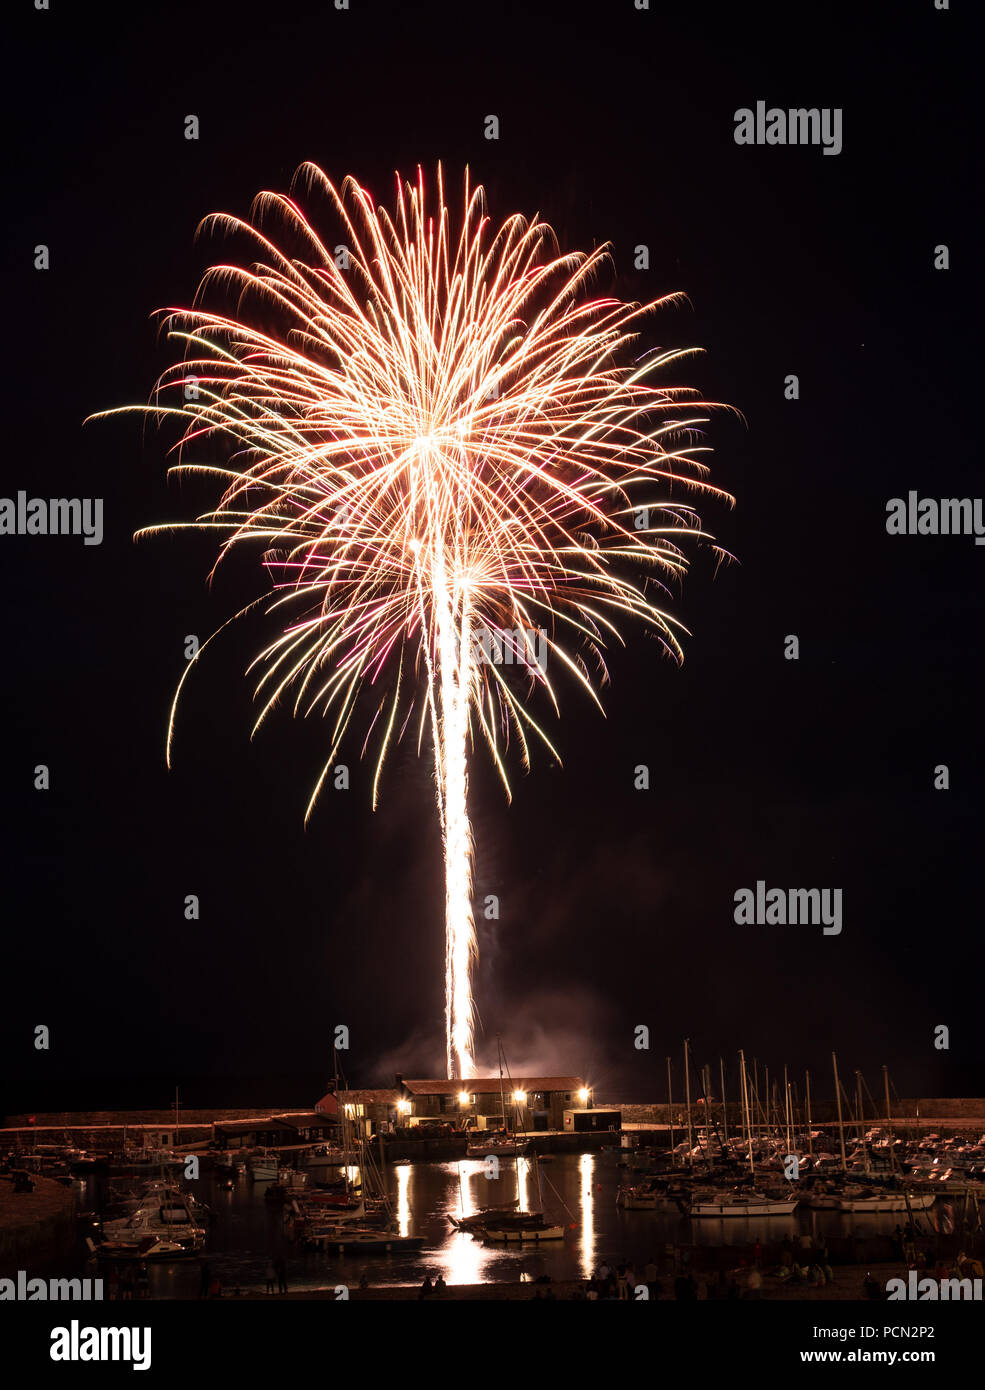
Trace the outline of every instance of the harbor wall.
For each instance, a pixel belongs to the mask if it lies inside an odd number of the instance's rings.
[[[147,1125],[174,1128],[176,1111],[172,1108],[162,1110],[144,1110],[122,1111],[99,1110],[76,1112],[54,1112],[29,1114],[13,1114],[6,1116],[4,1123],[6,1128],[25,1127],[70,1127],[68,1128]],[[213,1122],[310,1114],[310,1109],[277,1110],[267,1107],[246,1109],[180,1109],[179,1127],[211,1126]]]
[[[83,1148],[122,1148],[124,1133],[143,1127],[175,1130],[173,1110],[97,1111],[8,1115],[0,1134],[0,1150],[15,1146],[30,1147],[34,1144],[71,1142]],[[924,1133],[936,1127],[985,1131],[985,1097],[973,1098],[906,1098],[892,1102],[893,1125],[912,1129],[918,1121]],[[182,1110],[179,1127],[181,1147],[204,1147],[212,1139],[212,1124],[233,1120],[267,1119],[276,1116],[308,1115],[312,1112],[263,1109]],[[602,1108],[620,1110],[625,1126],[666,1126],[672,1122],[676,1130],[687,1122],[683,1102],[639,1104],[616,1101],[596,1102]],[[457,1156],[464,1140],[450,1137],[426,1139],[395,1138],[387,1141],[387,1150],[399,1158]],[[536,1146],[543,1151],[587,1150],[606,1142],[606,1136],[588,1133],[566,1134],[535,1135]],[[812,1123],[827,1126],[837,1122],[837,1112],[834,1100],[811,1100]],[[738,1103],[728,1102],[725,1116],[730,1131],[738,1131],[743,1123]],[[700,1124],[704,1106],[692,1105],[692,1124]],[[886,1123],[869,1111],[863,1121],[868,1127]],[[723,1106],[712,1103],[713,1120],[720,1125]],[[846,1125],[857,1124],[847,1109],[842,1110]]]
[[[915,1124],[918,1116],[922,1129],[935,1122],[949,1123],[971,1123],[971,1127],[985,1126],[985,1097],[979,1098],[938,1098],[902,1099],[893,1102],[891,1111],[894,1123],[900,1125]],[[686,1121],[686,1110],[683,1101],[673,1103],[633,1104],[606,1101],[604,1107],[621,1110],[624,1124],[650,1124],[667,1125],[672,1119],[676,1128]],[[811,1117],[813,1122],[826,1124],[838,1121],[835,1100],[811,1099]],[[728,1125],[737,1129],[741,1127],[742,1118],[739,1103],[729,1102],[726,1107]],[[885,1123],[883,1111],[875,1118],[868,1106],[864,1124],[874,1127]],[[692,1103],[692,1123],[700,1123],[704,1107]],[[714,1120],[720,1124],[723,1106],[713,1101],[712,1112]],[[846,1124],[856,1124],[847,1107],[843,1106],[843,1118]],[[794,1106],[798,1116],[802,1114],[803,1104],[802,1100]]]

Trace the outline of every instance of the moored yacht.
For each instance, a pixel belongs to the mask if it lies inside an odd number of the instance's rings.
[[[796,1197],[777,1197],[754,1191],[714,1192],[707,1195],[694,1194],[688,1207],[689,1216],[698,1218],[784,1216],[792,1214],[800,1200]]]
[[[205,1244],[206,1232],[196,1221],[191,1206],[179,1193],[163,1193],[154,1201],[138,1208],[131,1216],[103,1223],[104,1242],[98,1248],[102,1255],[114,1255],[121,1258],[128,1255],[145,1258],[174,1253],[173,1247],[184,1253],[200,1250]]]

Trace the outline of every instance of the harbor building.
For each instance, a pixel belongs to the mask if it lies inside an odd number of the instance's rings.
[[[318,1102],[315,1109],[334,1116],[341,1111],[349,1122],[356,1137],[362,1139],[370,1139],[380,1133],[390,1134],[401,1121],[399,1106],[401,1092],[397,1087],[389,1088],[340,1090],[338,1097],[331,1091]]]
[[[566,1111],[591,1111],[594,1103],[593,1089],[577,1076],[486,1077],[463,1080],[405,1078],[398,1074],[393,1088],[339,1091],[338,1102],[358,1135],[364,1138],[402,1128],[431,1128],[447,1130],[499,1130],[508,1125],[523,1132],[560,1131],[573,1126],[565,1121]],[[330,1092],[315,1108],[326,1106],[336,1099]]]
[[[464,1080],[430,1079],[407,1079],[397,1076],[398,1106],[404,1124],[451,1123],[457,1128],[500,1129],[507,1123],[524,1132],[564,1129],[564,1110],[592,1107],[592,1091],[582,1078],[574,1076],[540,1076],[504,1078],[497,1076]]]

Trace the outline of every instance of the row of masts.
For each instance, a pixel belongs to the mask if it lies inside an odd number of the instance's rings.
[[[788,1066],[784,1063],[781,1106],[777,1079],[770,1088],[769,1068],[764,1066],[763,1091],[765,1102],[761,1099],[759,1062],[754,1057],[751,1069],[742,1049],[738,1051],[740,1134],[742,1144],[747,1147],[750,1170],[754,1171],[754,1152],[756,1139],[785,1137],[787,1153],[793,1153],[798,1132],[805,1134],[808,1154],[813,1155],[811,1074],[805,1070],[805,1091],[803,1108],[796,1083],[790,1079]],[[700,1101],[704,1107],[702,1125],[706,1145],[713,1130],[721,1148],[729,1143],[725,1064],[723,1056],[719,1060],[720,1084],[720,1129],[712,1106],[711,1067],[694,1068],[689,1040],[684,1039],[684,1075],[686,1123],[689,1161],[693,1161],[696,1128],[693,1117],[692,1070],[701,1089]],[[851,1115],[852,1105],[839,1076],[836,1052],[831,1052],[842,1170],[847,1170],[847,1159],[843,1102]],[[856,1070],[855,1114],[847,1123],[858,1125],[859,1139],[863,1139],[867,1121],[864,1114],[863,1091],[867,1094],[874,1117],[876,1106],[861,1071]],[[671,1150],[674,1150],[674,1113],[672,1059],[669,1055],[666,1059]],[[893,1120],[888,1067],[882,1066],[886,1114],[879,1119],[892,1126]]]

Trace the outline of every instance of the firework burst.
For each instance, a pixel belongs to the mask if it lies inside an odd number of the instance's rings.
[[[561,255],[550,227],[515,215],[495,230],[467,176],[457,224],[447,205],[440,166],[432,207],[420,171],[415,184],[396,183],[394,210],[386,212],[351,178],[337,191],[318,167],[305,164],[294,187],[327,200],[342,244],[327,246],[293,196],[260,193],[247,221],[220,213],[202,227],[250,237],[256,258],[250,266],[217,265],[207,273],[192,308],[165,310],[165,332],[184,349],[143,410],[182,421],[175,471],[221,480],[216,507],[186,525],[223,532],[219,560],[242,542],[260,546],[270,583],[259,600],[276,619],[277,635],[254,660],[259,725],[283,698],[298,715],[321,714],[330,720],[330,751],[307,806],[307,820],[353,719],[365,720],[362,752],[373,759],[373,805],[387,753],[405,735],[432,749],[446,869],[446,1046],[448,1077],[474,1075],[472,844],[467,795],[469,749],[483,740],[509,793],[506,751],[512,738],[526,767],[534,738],[555,749],[532,712],[537,692],[558,712],[557,674],[567,674],[595,699],[606,674],[605,654],[628,619],[645,623],[678,660],[680,627],[663,607],[668,585],[687,569],[682,540],[708,539],[690,502],[703,493],[731,500],[708,483],[700,431],[711,405],[690,389],[650,381],[692,350],[638,352],[641,319],[678,295],[640,306],[590,293],[607,253]],[[193,452],[214,452],[218,440],[222,463],[195,461]],[[190,664],[176,693],[168,733],[169,760],[176,707]]]

